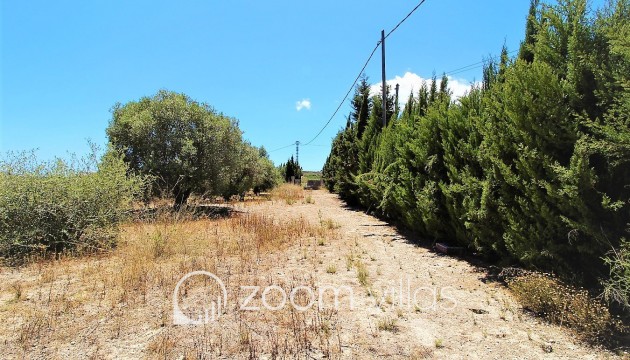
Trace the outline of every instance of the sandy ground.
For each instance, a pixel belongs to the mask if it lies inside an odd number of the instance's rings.
[[[349,209],[334,195],[323,191],[307,192],[308,200],[289,205],[278,200],[239,206],[240,211],[266,215],[283,220],[303,218],[336,231],[334,237],[322,239],[296,239],[285,248],[261,256],[245,268],[227,261],[209,264],[198,263],[175,273],[161,292],[144,299],[125,300],[124,305],[111,306],[106,312],[93,310],[103,303],[94,293],[101,285],[84,284],[73,292],[95,300],[72,306],[70,301],[57,322],[73,322],[73,326],[56,325],[55,336],[31,329],[38,326],[37,306],[47,294],[26,293],[18,305],[12,298],[11,284],[41,281],[59,265],[34,265],[21,269],[0,268],[0,320],[4,329],[0,332],[0,358],[175,358],[277,358],[422,359],[588,359],[615,358],[614,354],[582,344],[566,329],[549,325],[524,313],[502,285],[483,281],[485,273],[465,261],[437,254],[412,242],[391,226],[362,212]],[[248,292],[234,290],[252,283],[263,289],[276,286],[286,289],[312,289],[316,294],[323,289],[339,288],[338,305],[333,307],[331,292],[315,300],[314,305],[303,314],[295,309],[269,310],[244,312],[234,304],[226,308],[220,322],[204,326],[175,326],[171,316],[171,294],[174,282],[189,270],[206,270],[211,266],[223,280],[228,279],[229,301],[242,303]],[[62,282],[69,288],[94,272],[115,271],[104,265],[117,260],[113,257],[71,260],[64,265]],[[272,305],[279,304],[277,296],[271,296],[271,289],[267,298]],[[261,290],[250,304],[261,305]],[[133,309],[124,317],[115,317],[126,308]],[[37,339],[22,339],[32,333],[38,333]],[[309,303],[295,301],[299,306]]]
[[[610,353],[581,344],[565,329],[547,324],[524,313],[510,295],[508,290],[500,284],[483,282],[486,273],[464,261],[441,255],[415,244],[386,223],[359,211],[347,208],[335,195],[322,191],[313,191],[312,196],[314,204],[296,204],[290,207],[281,207],[264,204],[250,210],[276,214],[281,217],[302,216],[313,219],[324,216],[334,219],[342,235],[338,242],[326,244],[321,252],[322,265],[315,269],[320,285],[352,286],[355,307],[351,310],[342,304],[340,314],[342,333],[343,355],[354,358],[411,358],[464,359],[594,359],[611,357]],[[353,254],[367,266],[370,284],[366,287],[358,284],[356,271],[346,269],[347,254]],[[285,271],[294,271],[299,268],[299,260],[295,256],[289,257],[283,267]],[[377,329],[380,319],[396,319],[393,331]],[[336,274],[327,274],[325,268],[333,263],[338,270]]]

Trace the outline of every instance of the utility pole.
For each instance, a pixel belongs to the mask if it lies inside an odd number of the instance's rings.
[[[381,36],[382,61],[382,116],[383,128],[387,127],[386,126],[386,122],[387,114],[386,115],[387,103],[386,92],[387,86],[386,82],[385,61],[385,33],[382,29]]]
[[[296,164],[300,165],[299,164],[299,149],[300,141],[296,141],[295,143],[296,147]]]

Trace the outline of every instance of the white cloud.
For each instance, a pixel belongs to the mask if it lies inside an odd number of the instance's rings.
[[[424,82],[430,88],[431,79],[425,79],[414,73],[410,72],[406,72],[402,77],[397,75],[393,79],[387,80],[387,83],[394,92],[396,84],[399,84],[399,102],[401,110],[404,107],[409,97],[409,95],[413,90],[414,96],[417,96],[418,91]],[[452,98],[456,100],[465,95],[471,88],[474,85],[463,79],[456,79],[448,76],[448,81],[449,89],[452,94]],[[381,82],[370,86],[370,94],[373,95],[380,94],[381,90]],[[438,87],[440,79],[438,76]]]
[[[296,104],[296,109],[297,111],[301,111],[303,109],[311,110],[311,101],[308,99],[304,99],[300,101],[297,101]]]

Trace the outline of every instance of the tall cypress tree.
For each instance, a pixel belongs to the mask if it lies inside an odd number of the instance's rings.
[[[370,86],[368,82],[368,78],[366,76],[362,76],[359,84],[356,86],[354,95],[351,101],[352,110],[351,111],[350,118],[356,125],[356,138],[360,140],[362,136],[368,121],[369,115],[372,105],[370,97]]]
[[[359,167],[358,154],[360,145],[368,124],[372,107],[372,100],[369,95],[370,87],[366,76],[362,76],[360,83],[355,87],[355,91],[351,103],[351,111],[348,117],[346,128],[338,133],[333,141],[333,145],[329,156],[326,161],[323,171],[323,177],[328,189],[338,193],[342,199],[349,203],[356,204],[356,188],[355,177],[359,172]]]
[[[438,97],[439,101],[447,105],[450,103],[450,98],[451,94],[449,89],[448,86],[448,78],[446,74],[443,74],[440,84],[440,91],[439,89]]]
[[[429,92],[428,103],[430,105],[434,103],[437,99],[437,93],[438,95],[437,88],[437,79],[435,73],[433,73]]]
[[[501,83],[505,81],[505,73],[508,67],[509,63],[508,49],[507,48],[505,44],[504,44],[501,51],[499,67],[498,75],[498,79]]]
[[[415,99],[412,91],[409,95],[408,99],[403,110],[403,112],[402,116],[405,118],[409,118],[414,114],[415,106]]]
[[[536,41],[537,29],[537,9],[538,9],[540,0],[530,0],[530,4],[529,11],[527,19],[526,26],[525,38],[521,45],[519,53],[519,58],[529,63],[533,62],[534,58],[534,54],[533,49]]]
[[[489,90],[496,81],[498,74],[497,69],[497,65],[494,59],[490,58],[488,61],[487,59],[485,65],[484,63],[483,74],[482,89],[485,91]]]
[[[426,83],[427,82],[423,82],[419,90],[418,95],[418,104],[416,108],[416,114],[420,116],[424,116],[425,115],[429,105],[429,89]]]
[[[284,175],[285,181],[287,182],[291,181],[291,180],[293,176],[296,180],[297,179],[301,178],[302,174],[303,174],[301,166],[297,163],[292,155],[290,159],[287,161],[286,165],[283,164],[285,170]]]

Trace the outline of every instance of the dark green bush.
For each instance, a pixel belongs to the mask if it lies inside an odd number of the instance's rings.
[[[28,256],[56,254],[63,252],[91,252],[114,247],[119,222],[124,219],[134,198],[142,193],[144,182],[141,178],[127,175],[128,166],[123,162],[122,155],[108,150],[99,163],[94,155],[86,159],[66,161],[58,160],[48,163],[41,163],[36,160],[34,153],[10,154],[0,161],[0,256],[6,263],[19,263],[25,260]]]

